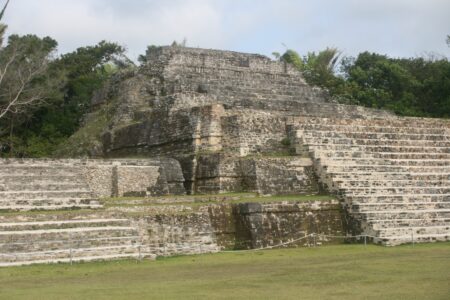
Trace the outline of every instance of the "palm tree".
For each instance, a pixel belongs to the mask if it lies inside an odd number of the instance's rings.
[[[7,28],[7,25],[0,23],[0,45],[4,44],[3,43],[3,38]],[[1,21],[3,17],[7,7],[9,3],[9,0],[7,0],[7,1],[2,10],[0,13],[0,21]]]

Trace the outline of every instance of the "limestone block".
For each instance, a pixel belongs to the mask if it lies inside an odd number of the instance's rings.
[[[117,196],[132,196],[130,195],[138,196],[136,195],[145,196],[147,191],[147,190],[153,187],[157,184],[158,179],[160,175],[160,167],[156,166],[117,166]]]
[[[97,197],[109,197],[113,196],[113,167],[110,165],[90,165],[83,168],[83,172],[87,182],[90,188]]]

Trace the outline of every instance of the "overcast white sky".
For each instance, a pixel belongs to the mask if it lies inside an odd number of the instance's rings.
[[[129,56],[134,59],[145,51],[147,45],[164,45],[187,38],[187,46],[224,49],[270,55],[273,51],[284,52],[284,44],[302,54],[323,49],[328,46],[338,47],[348,55],[355,55],[362,51],[367,50],[397,57],[412,57],[431,52],[450,56],[450,51],[445,42],[446,35],[450,33],[450,0],[228,0],[43,0],[11,0],[4,21],[9,26],[8,33],[26,34],[31,33],[41,36],[50,36],[58,41],[60,54],[71,51],[81,46],[92,45],[104,39],[117,42],[127,47]],[[2,5],[6,0],[0,0]]]

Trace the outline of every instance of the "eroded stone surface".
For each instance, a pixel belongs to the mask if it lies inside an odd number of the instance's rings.
[[[183,184],[184,180],[178,162],[172,159],[135,160],[86,160],[68,159],[64,160],[38,159],[2,159],[0,163],[0,209],[7,210],[61,209],[76,208],[95,208],[100,206],[96,198],[103,197],[117,197],[130,195],[141,196],[152,195],[185,194]]]
[[[338,114],[342,117],[355,118],[371,118],[389,116],[388,112],[353,106],[340,105],[331,101],[324,91],[308,86],[300,73],[291,66],[259,55],[223,51],[177,47],[159,47],[149,53],[146,64],[135,74],[119,82],[113,81],[109,92],[104,92],[106,103],[112,98],[120,98],[119,107],[103,137],[105,155],[113,157],[132,155],[160,156],[173,157],[180,161],[185,179],[185,186],[188,192],[196,193],[238,191],[246,188],[245,183],[253,181],[254,174],[247,178],[242,170],[244,163],[240,158],[257,155],[262,156],[250,162],[265,176],[263,170],[272,168],[274,181],[263,183],[265,179],[261,178],[261,188],[254,184],[252,189],[265,194],[304,192],[317,190],[317,183],[309,171],[300,169],[287,171],[270,167],[271,160],[264,161],[264,156],[290,156],[291,152],[287,143],[288,122],[291,117],[300,115],[331,116]],[[283,178],[292,183],[287,185],[277,184]],[[95,104],[99,104],[99,97],[95,97]]]
[[[277,246],[286,247],[313,246],[312,238],[296,241],[300,237],[313,233],[332,235],[341,235],[345,230],[341,215],[342,211],[337,201],[322,201],[300,202],[291,201],[279,203],[264,203],[232,204],[228,203],[206,204],[196,208],[181,204],[171,205],[136,206],[115,207],[95,212],[75,212],[20,215],[0,215],[0,266],[7,266],[37,263],[128,258],[153,258],[157,256],[184,255],[217,252],[223,250],[248,249]],[[315,240],[318,244],[343,242],[343,239],[324,238]],[[281,245],[287,242],[291,244]]]

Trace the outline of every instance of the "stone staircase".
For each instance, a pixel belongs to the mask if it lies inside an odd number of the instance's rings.
[[[80,161],[72,160],[44,160],[0,160],[0,266],[13,266],[43,263],[52,263],[118,259],[123,258],[132,258],[155,257],[147,250],[141,247],[141,240],[137,227],[132,225],[131,220],[105,212],[96,197],[94,191],[90,188],[82,171],[83,165]]]
[[[90,189],[81,173],[80,166],[71,163],[55,162],[49,163],[44,160],[40,162],[37,160],[10,163],[2,160],[0,163],[0,210],[16,211],[39,210],[47,210],[81,208],[97,208],[101,207]]]
[[[0,221],[0,266],[13,266],[43,263],[64,263],[84,261],[107,260],[125,258],[133,258],[154,257],[142,249],[138,232],[130,223],[129,219],[115,218],[100,218],[96,216],[88,216],[72,218],[62,218],[56,214],[42,217],[18,216],[2,217]]]
[[[315,162],[315,168],[322,182],[333,192],[340,196],[348,212],[360,226],[363,234],[374,236],[374,242],[389,245],[395,245],[412,242],[450,241],[450,121],[414,118],[367,119],[293,118],[288,126],[295,137],[297,144],[297,152],[309,152]]]

